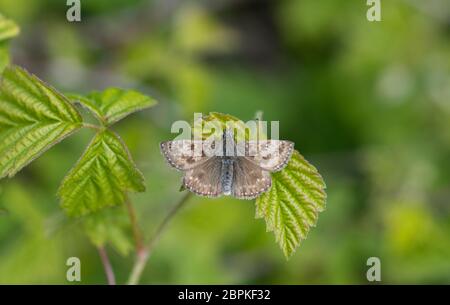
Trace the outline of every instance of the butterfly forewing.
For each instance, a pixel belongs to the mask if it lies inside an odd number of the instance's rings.
[[[245,158],[261,168],[267,171],[274,172],[282,170],[288,163],[293,152],[294,147],[294,143],[290,141],[274,140],[261,140],[257,141],[250,141],[245,143]]]
[[[186,171],[183,179],[183,183],[184,187],[194,193],[202,196],[213,197],[219,197],[222,193],[221,177],[222,165],[221,159],[218,157],[212,157],[207,160],[199,165],[193,168]]]
[[[250,141],[235,143],[232,137],[224,136],[224,141],[211,142],[186,140],[167,141],[161,143],[161,150],[168,163],[173,167],[184,172],[183,183],[185,188],[201,196],[216,197],[224,194],[243,199],[252,199],[267,191],[271,186],[271,179],[270,172],[275,172],[284,168],[288,163],[293,151],[294,143],[289,141],[271,140]],[[231,156],[225,148],[225,144],[232,146],[230,150]],[[231,181],[227,176],[232,176]]]
[[[202,141],[182,140],[176,140],[174,141],[167,141],[160,144],[161,151],[168,163],[173,167],[179,170],[184,171],[191,169],[199,165],[209,159],[205,154],[202,149]]]
[[[252,162],[243,157],[237,157],[234,162],[233,173],[233,178],[232,195],[237,198],[244,199],[253,199],[257,197],[262,193],[267,191],[271,186],[271,177],[269,172],[262,169],[256,165]]]

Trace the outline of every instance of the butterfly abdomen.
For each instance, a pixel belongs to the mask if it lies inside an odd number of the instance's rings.
[[[234,159],[224,157],[222,160],[221,181],[223,194],[226,195],[231,195],[232,190],[233,178],[233,167]]]

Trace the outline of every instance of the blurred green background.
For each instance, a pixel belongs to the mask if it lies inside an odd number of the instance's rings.
[[[147,192],[131,195],[147,238],[179,198],[180,174],[168,167],[159,152],[158,142],[173,138],[169,128],[174,120],[193,120],[193,112],[223,111],[247,121],[259,110],[264,111],[264,120],[280,120],[280,138],[295,141],[298,150],[319,169],[327,184],[327,208],[290,261],[286,261],[272,234],[265,232],[264,220],[254,220],[254,201],[193,198],[174,220],[156,248],[143,275],[142,283],[210,284],[256,284],[366,283],[367,257],[376,256],[381,259],[382,283],[450,283],[450,1],[382,0],[382,22],[367,22],[365,0],[284,0],[280,1],[246,0],[187,1],[183,0],[82,0],[82,22],[69,23],[66,19],[66,0],[0,0],[0,12],[21,25],[21,34],[10,43],[13,62],[26,68],[62,91],[83,93],[112,86],[137,89],[158,99],[159,106],[134,115],[114,126],[129,146],[137,164],[146,177]],[[68,220],[59,207],[56,193],[59,183],[78,158],[93,135],[91,130],[83,130],[53,148],[14,177],[0,181],[0,283],[66,283],[66,259],[74,255],[82,260],[82,283],[106,283],[105,276],[96,250],[84,233],[79,221]],[[131,236],[106,227],[111,241],[107,247],[119,283],[125,282],[134,259]],[[128,221],[119,217],[117,221],[127,226]]]

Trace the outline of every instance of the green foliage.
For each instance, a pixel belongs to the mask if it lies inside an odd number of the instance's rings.
[[[8,44],[4,42],[0,42],[0,71],[1,71],[8,65],[10,60],[9,53],[7,45]]]
[[[103,208],[123,204],[127,199],[126,191],[137,191],[141,192],[145,190],[144,177],[136,167],[125,145],[117,134],[103,127],[95,127],[97,133],[81,158],[63,181],[58,193],[61,198],[61,206],[69,216],[84,216],[91,213],[82,220],[86,234],[96,246],[104,246],[107,242],[112,244],[121,254],[126,255],[133,246],[128,238],[129,224],[123,207],[111,210]],[[0,88],[0,178],[13,175],[52,146],[83,126],[82,117],[67,98],[39,79],[19,67],[9,67],[4,70]],[[100,93],[91,93],[88,98],[81,97],[77,98],[95,114],[104,125],[110,125],[133,112],[155,105],[156,101],[137,92],[112,88]]]
[[[326,186],[322,178],[314,166],[310,164],[295,150],[292,157],[286,168],[281,171],[272,174],[272,185],[271,189],[256,200],[256,218],[265,218],[268,231],[273,231],[276,239],[286,257],[289,258],[295,251],[302,239],[305,239],[311,227],[316,225],[318,217],[318,213],[324,210],[325,206],[326,194],[324,190]]]
[[[69,99],[24,70],[18,67],[5,68],[0,89],[0,177],[11,176],[52,146],[83,126],[95,128],[96,134],[79,160],[63,180],[58,192],[62,209],[71,217],[83,217],[81,222],[85,231],[92,243],[99,247],[103,247],[108,243],[114,246],[121,254],[126,255],[132,247],[129,237],[130,225],[123,205],[128,199],[127,191],[141,192],[145,190],[144,177],[135,165],[127,148],[118,135],[109,129],[111,125],[134,112],[154,106],[157,101],[136,91],[116,88],[109,88],[101,92],[93,92],[85,96],[72,94]],[[265,217],[268,230],[275,232],[276,239],[287,258],[291,255],[312,226],[317,222],[318,212],[324,209],[325,201],[324,183],[317,171],[296,151],[288,166],[281,172],[273,174],[273,185],[269,192],[257,199],[257,217]],[[203,121],[201,126],[193,122],[194,129],[202,127],[202,139],[210,135],[204,128],[211,128],[222,131],[226,128],[232,127],[238,130],[237,137],[243,135],[249,140],[249,130],[242,120],[230,115],[212,112]],[[206,40],[200,40],[191,45],[189,40],[181,40],[177,47],[184,49],[189,53],[197,53],[205,45],[207,50],[215,44],[211,42],[212,36]],[[13,22],[0,18],[0,43],[18,34],[18,29]],[[90,111],[100,122],[102,126],[95,126],[84,124],[81,116],[71,102],[79,103]],[[183,24],[190,20],[190,14],[197,16],[194,23],[182,28],[192,31],[205,28],[204,23],[210,24],[207,18],[192,11],[184,19],[180,17],[178,23]],[[191,73],[183,74],[177,65],[172,70],[178,75],[185,75],[189,81],[185,84],[191,84]],[[9,61],[8,55],[3,60],[0,52],[0,64],[6,65]]]
[[[64,96],[37,78],[18,67],[5,68],[0,88],[0,178],[7,176],[11,177],[26,165],[48,149],[81,127],[81,117],[76,110]]]
[[[4,205],[7,211],[3,217],[0,217],[0,230],[6,226],[14,226],[14,231],[8,231],[6,235],[0,234],[1,241],[5,241],[9,239],[14,241],[9,247],[3,247],[0,256],[0,284],[13,283],[23,283],[23,282],[39,284],[44,284],[64,274],[57,268],[48,268],[49,263],[55,266],[65,266],[65,261],[67,257],[61,249],[64,247],[64,237],[59,235],[53,235],[48,229],[48,224],[49,216],[44,207],[49,202],[48,197],[43,196],[42,189],[15,181],[11,181],[2,188],[1,205]]]
[[[201,60],[204,54],[227,54],[236,49],[239,38],[233,28],[210,15],[207,9],[190,1],[184,1],[174,13],[169,31],[161,29],[147,33],[132,43],[127,45],[125,49],[120,51],[121,57],[119,61],[128,74],[140,79],[153,79],[160,80],[164,85],[169,87],[175,100],[182,105],[182,111],[187,116],[191,116],[193,112],[206,111],[212,108],[206,106],[212,101],[215,88],[215,73]]]
[[[308,163],[299,152],[295,151],[288,165],[282,171],[271,174],[272,178],[272,186],[269,191],[263,194],[256,199],[256,218],[265,218],[268,231],[274,231],[276,239],[286,257],[289,258],[295,251],[302,239],[305,239],[311,226],[315,226],[318,218],[318,212],[322,211],[325,207],[326,194],[325,191],[326,186],[322,178],[314,166]],[[215,112],[211,112],[209,115],[204,117],[201,125],[194,122],[194,130],[202,128],[202,138],[207,138],[212,133],[204,129],[215,128],[219,130],[223,130],[228,127],[232,127],[236,129],[238,133],[244,134],[244,129],[246,139],[248,139],[250,125],[246,125],[242,120],[228,114],[224,114]],[[264,133],[260,136],[265,137]]]
[[[18,34],[20,30],[18,26],[11,20],[6,18],[0,14],[0,72],[8,65],[10,60],[9,55],[8,44],[8,40]]]
[[[250,132],[256,132],[256,131],[251,124],[246,125],[246,123],[239,119],[231,115],[215,112],[211,112],[206,116],[202,118],[201,124],[197,122],[193,122],[192,126],[194,133],[199,132],[201,135],[202,139],[206,139],[214,133],[216,133],[216,136],[221,136],[223,130],[227,128],[234,128],[236,132],[235,131],[235,136],[237,140],[248,140],[250,136]],[[221,131],[218,134],[217,131]]]
[[[133,247],[132,242],[129,237],[129,233],[131,229],[129,219],[124,206],[120,206],[115,208],[107,209],[86,216],[83,220],[83,228],[93,244],[99,247],[103,247],[108,243],[112,245],[121,255],[127,255]]]
[[[0,42],[11,38],[19,34],[19,28],[15,22],[11,20],[6,18],[0,14]]]
[[[175,18],[175,22],[176,30],[174,34],[173,40],[177,47],[189,54],[196,54],[204,52],[228,52],[236,47],[236,38],[232,30],[230,30],[210,15],[201,7],[191,3],[187,3],[182,9]]]
[[[151,88],[166,98],[153,121],[135,115],[121,124],[120,131],[146,178],[149,191],[134,197],[144,232],[151,232],[180,194],[175,191],[180,181],[179,173],[168,170],[158,151],[158,143],[169,138],[168,127],[174,120],[192,118],[192,112],[218,111],[249,119],[257,109],[263,110],[265,120],[280,120],[281,137],[294,141],[301,153],[316,161],[328,185],[326,213],[319,213],[320,223],[288,263],[280,262],[278,246],[272,245],[274,237],[261,229],[262,222],[249,221],[255,209],[251,203],[225,197],[217,199],[192,198],[188,205],[170,225],[151,257],[151,265],[144,273],[142,283],[327,284],[366,284],[366,258],[377,255],[383,261],[382,282],[397,284],[450,283],[450,208],[449,201],[450,169],[450,84],[449,1],[382,1],[382,22],[367,22],[367,1],[303,0],[271,1],[271,11],[266,10],[266,1],[252,1],[252,10],[238,1],[222,1],[219,6],[197,1],[201,13],[192,12],[190,0],[168,9],[159,1],[131,0],[83,1],[83,25],[79,26],[64,19],[66,6],[53,0],[0,0],[0,12],[26,25],[27,33],[16,46],[14,57],[59,83],[57,88],[81,93],[88,87],[102,88],[109,83],[125,84],[129,80]],[[54,201],[55,186],[76,157],[74,153],[85,143],[84,132],[47,151],[31,169],[13,181],[0,180],[0,283],[65,283],[66,260],[69,255],[82,258],[82,284],[103,283],[105,278],[97,253],[89,248],[76,225],[68,225]],[[235,42],[227,40],[204,20],[204,13],[225,31],[232,30]],[[114,256],[112,263],[119,281],[127,277],[129,269]],[[24,205],[42,213],[40,225],[23,209]],[[28,198],[8,195],[11,184],[17,184]],[[56,234],[45,234],[55,220],[58,224]],[[106,242],[107,251],[113,243],[110,237]],[[267,19],[273,20],[273,26],[265,27]],[[37,241],[28,234],[41,234]]]
[[[5,69],[0,87],[0,177],[12,176],[29,163],[52,146],[83,126],[82,117],[68,99],[33,75],[18,67],[10,67]],[[98,127],[98,132],[78,162],[62,182],[59,192],[63,209],[71,216],[79,216],[98,211],[106,207],[122,204],[126,199],[126,191],[137,191],[141,192],[145,190],[144,179],[132,160],[127,148],[118,135],[111,131]],[[100,93],[93,93],[87,98],[79,97],[83,104],[93,111],[105,125],[109,125],[134,112],[157,104],[154,100],[137,92],[112,88]],[[110,219],[95,217],[87,222],[88,230],[94,243],[99,244],[108,239],[114,239],[123,254],[128,250],[116,233],[113,238],[103,236],[99,219]]]
[[[138,92],[131,90],[125,90],[117,88],[109,88],[102,92],[93,92],[86,96],[72,95],[71,98],[77,100],[86,107],[106,126],[110,125],[120,120],[126,116],[132,113],[155,105],[157,102],[153,99]]]
[[[125,145],[118,135],[108,130],[101,130],[96,135],[78,162],[65,178],[62,183],[58,193],[61,199],[61,206],[70,216],[81,216],[93,212],[98,211],[106,207],[122,204],[126,199],[126,191],[134,191],[141,192],[145,190],[144,180],[143,176],[136,167]]]

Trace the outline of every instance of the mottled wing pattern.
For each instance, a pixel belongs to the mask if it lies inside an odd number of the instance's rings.
[[[237,198],[244,199],[253,199],[265,192],[271,187],[271,179],[270,172],[275,172],[284,168],[290,160],[294,147],[294,143],[289,141],[271,140],[266,140],[262,141],[253,141],[245,142],[244,145],[236,147],[237,156],[232,157],[233,161],[233,174],[231,195]],[[210,197],[217,197],[223,194],[222,183],[222,157],[205,153],[203,141],[181,140],[161,142],[161,150],[168,163],[173,167],[184,172],[183,183],[184,187],[198,195]],[[217,148],[215,143],[211,148]]]
[[[183,186],[192,192],[198,195],[210,197],[219,197],[222,193],[221,177],[222,163],[219,157],[212,157],[207,160],[194,168],[187,170],[184,176],[183,181]]]
[[[261,168],[267,171],[274,172],[282,170],[286,166],[289,161],[294,149],[294,143],[290,141],[274,140],[262,140],[258,141],[250,141],[245,144],[245,158],[250,161],[257,165]]]
[[[244,157],[237,157],[234,163],[233,174],[233,178],[232,195],[237,198],[244,199],[253,199],[257,197],[262,193],[266,192],[271,186],[271,177],[269,172],[262,169],[255,164]]]
[[[168,141],[160,143],[160,148],[163,155],[169,164],[173,167],[179,170],[184,171],[191,169],[199,165],[209,159],[204,153],[202,149],[202,141],[182,140],[177,140],[173,141]]]

